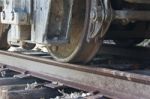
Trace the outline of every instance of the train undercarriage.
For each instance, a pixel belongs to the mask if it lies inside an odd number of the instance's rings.
[[[30,50],[34,48],[36,44],[41,44],[45,46],[48,50],[51,56],[56,60],[62,62],[81,62],[86,63],[90,61],[96,54],[101,48],[103,40],[112,40],[119,46],[128,47],[133,46],[141,42],[145,39],[150,38],[150,1],[148,0],[88,0],[0,0],[1,15],[0,16],[1,21],[0,22],[0,50],[7,50],[11,46],[21,46],[22,48]]]

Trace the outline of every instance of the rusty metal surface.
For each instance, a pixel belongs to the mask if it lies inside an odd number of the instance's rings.
[[[93,68],[76,65],[67,64],[55,62],[50,60],[21,55],[7,52],[0,51],[0,63],[7,64],[7,68],[13,69],[13,70],[21,72],[25,72],[25,71],[34,76],[40,78],[51,81],[57,81],[65,84],[65,85],[80,89],[83,89],[87,91],[93,91],[97,90],[99,91],[103,94],[107,96],[112,96],[123,99],[143,98],[146,99],[150,98],[149,94],[150,92],[150,77],[148,76],[136,74],[107,69],[101,68]]]
[[[90,28],[92,28],[90,21],[91,14],[92,10],[91,10],[92,5],[90,4],[94,1],[92,0],[83,0],[82,2],[79,0],[75,0],[74,3],[73,11],[73,15],[72,24],[70,32],[70,43],[61,45],[59,46],[53,46],[48,47],[48,49],[52,57],[56,60],[60,62],[81,62],[85,63],[91,60],[93,57],[97,52],[102,43],[102,40],[97,40],[97,37],[92,38],[88,43],[87,38],[87,34],[92,31],[90,31]],[[98,32],[97,30],[96,33]]]

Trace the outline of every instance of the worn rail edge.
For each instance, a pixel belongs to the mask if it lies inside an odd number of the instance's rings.
[[[5,65],[5,68],[8,68],[15,71],[24,73],[25,72],[35,77],[41,78],[50,81],[57,81],[62,83],[65,85],[87,91],[98,91],[106,96],[113,98],[130,99],[141,99],[139,98],[149,99],[150,97],[150,78],[149,76],[136,74],[124,72],[108,69],[101,68],[95,67],[89,67],[77,65],[62,63],[56,62],[51,60],[40,58],[29,56],[19,54],[15,53],[0,51],[0,63]]]

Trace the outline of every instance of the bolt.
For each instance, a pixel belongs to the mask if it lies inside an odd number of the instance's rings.
[[[51,46],[51,50],[53,51],[57,51],[58,50],[58,46]]]
[[[95,15],[94,11],[91,11],[90,16],[91,20],[92,19],[96,16]]]
[[[14,12],[10,12],[12,13],[12,19],[13,21],[15,17]]]
[[[97,14],[96,9],[93,8],[93,9],[90,14],[90,18],[94,21],[98,20],[97,19]]]
[[[126,25],[129,24],[130,21],[128,19],[124,19],[123,21],[122,19],[122,25]]]
[[[2,13],[3,20],[5,20],[6,15],[4,10]]]

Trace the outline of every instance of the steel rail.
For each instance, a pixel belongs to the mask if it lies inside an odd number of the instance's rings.
[[[25,72],[35,77],[41,78],[45,80],[52,81],[57,81],[62,83],[67,86],[88,91],[98,91],[102,94],[108,97],[120,99],[137,99],[141,98],[148,99],[150,98],[150,77],[145,75],[136,74],[107,69],[104,68],[90,67],[83,66],[70,64],[56,62],[48,59],[38,58],[36,57],[23,55],[15,53],[9,52],[0,51],[0,63],[7,65],[4,67],[18,72]]]

